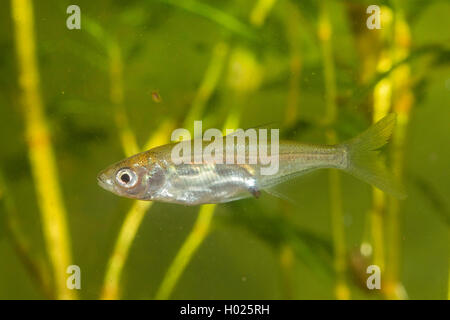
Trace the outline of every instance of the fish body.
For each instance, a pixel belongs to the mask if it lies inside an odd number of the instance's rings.
[[[157,201],[191,205],[228,202],[252,196],[259,197],[261,190],[267,190],[279,184],[313,170],[324,168],[336,168],[350,173],[395,196],[403,197],[404,193],[390,178],[384,165],[379,158],[376,150],[386,143],[391,135],[395,120],[395,115],[389,115],[360,135],[346,143],[335,145],[320,145],[304,144],[291,141],[280,141],[278,151],[278,169],[275,174],[265,175],[261,174],[261,168],[265,166],[259,159],[254,163],[247,161],[243,164],[214,163],[209,161],[175,164],[172,158],[172,149],[176,144],[163,145],[138,154],[117,163],[107,168],[98,175],[98,182],[103,188],[121,196],[143,200]],[[252,146],[246,145],[246,160],[248,160],[248,151]]]

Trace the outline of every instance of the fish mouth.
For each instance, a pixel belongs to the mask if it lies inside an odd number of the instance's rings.
[[[114,192],[113,191],[113,184],[111,179],[103,172],[102,172],[97,175],[97,182],[99,186],[108,191]]]

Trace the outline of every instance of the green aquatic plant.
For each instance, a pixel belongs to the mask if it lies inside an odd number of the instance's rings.
[[[200,207],[198,216],[192,230],[179,250],[172,263],[169,267],[157,291],[155,299],[168,299],[180,277],[193,255],[209,233],[211,221],[214,213],[215,205],[207,205]],[[197,119],[201,119],[205,106],[211,95],[217,86],[218,80],[226,60],[228,45],[224,43],[218,43],[213,52],[213,56],[206,71],[202,82],[198,90],[193,104],[186,118],[185,126],[191,128],[191,123]]]
[[[66,211],[61,192],[55,157],[51,141],[46,117],[39,87],[40,78],[36,60],[34,32],[34,23],[32,2],[28,0],[13,0],[11,6],[14,25],[16,49],[19,71],[22,104],[26,130],[26,138],[28,145],[29,158],[35,184],[36,192],[39,205],[49,259],[52,267],[56,298],[65,299],[71,299],[76,297],[76,292],[69,290],[66,285],[66,269],[71,263],[71,253],[66,216]]]
[[[3,220],[8,237],[12,243],[17,254],[27,269],[33,279],[41,290],[44,296],[50,299],[55,298],[55,291],[51,283],[51,279],[46,262],[42,258],[33,253],[31,249],[29,240],[23,230],[17,210],[15,200],[12,196],[6,184],[2,173],[0,170],[0,206]]]
[[[156,294],[156,299],[168,299],[181,275],[195,253],[210,231],[211,223],[216,205],[204,205],[200,207],[198,217],[191,232],[186,239],[169,268]],[[230,58],[231,71],[233,68],[233,64],[238,64],[236,68],[245,70],[229,80],[229,86],[237,91],[247,91],[253,88],[254,84],[248,85],[247,81],[256,75],[253,73],[258,71],[253,61],[251,54],[247,55],[243,54],[244,62],[241,55],[237,55],[235,50],[235,55]],[[220,59],[213,59],[208,70],[213,70],[206,73],[200,90],[204,87],[210,88],[209,93],[215,88],[217,81],[217,73],[225,62],[223,52]],[[241,112],[238,105],[234,105],[228,115],[224,125],[224,132],[226,128],[237,128],[239,125],[239,120]],[[262,3],[267,0],[260,0],[254,8],[250,17],[253,17],[253,23],[265,20],[263,17],[267,14],[269,10],[261,10]],[[196,119],[201,118],[201,109],[195,105],[194,112],[198,112],[198,114],[193,114],[188,118]],[[204,105],[209,95],[201,95],[202,99],[199,105]],[[225,48],[222,44],[219,48],[222,53]]]
[[[350,298],[350,291],[346,280],[347,264],[347,255],[343,217],[343,204],[342,204],[340,175],[337,170],[329,170],[329,187],[331,211],[332,228],[334,248],[334,267],[336,275],[335,295],[337,299],[345,300]],[[333,29],[329,18],[330,12],[329,4],[325,1],[320,1],[320,11],[318,21],[318,36],[321,48],[322,54],[324,72],[325,101],[326,111],[322,122],[324,126],[333,126],[337,117],[337,104],[336,100],[337,94],[337,89],[335,77],[335,70],[333,46],[331,40]],[[326,132],[327,136],[327,143],[332,144],[337,144],[336,132],[332,129],[328,128]]]

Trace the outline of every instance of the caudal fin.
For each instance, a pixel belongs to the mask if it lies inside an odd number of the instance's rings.
[[[396,121],[396,115],[391,113],[370,127],[364,132],[352,139],[342,144],[347,149],[348,155],[348,164],[345,171],[387,193],[393,196],[401,199],[406,197],[406,193],[401,185],[393,178],[379,154],[377,150],[387,143],[394,129]]]

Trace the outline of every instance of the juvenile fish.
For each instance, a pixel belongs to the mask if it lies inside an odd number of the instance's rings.
[[[135,155],[112,165],[100,172],[97,178],[99,185],[105,189],[120,196],[136,199],[193,205],[228,202],[252,196],[258,198],[261,191],[269,191],[272,187],[310,171],[325,168],[333,168],[342,170],[360,179],[397,198],[405,198],[405,192],[394,182],[384,164],[379,157],[377,150],[387,143],[395,126],[396,114],[390,114],[350,141],[335,145],[322,145],[304,144],[291,141],[279,141],[279,169],[275,175],[261,175],[260,170],[262,165],[259,161],[255,164],[237,164],[191,163],[175,164],[171,158],[171,151],[175,144],[163,145]]]

